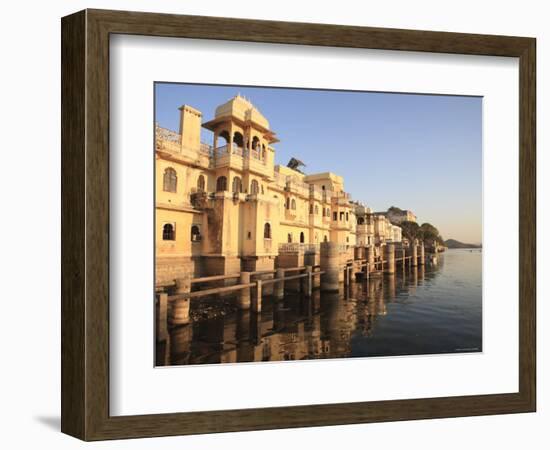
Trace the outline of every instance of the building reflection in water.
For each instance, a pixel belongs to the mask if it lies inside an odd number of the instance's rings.
[[[369,281],[358,281],[346,286],[338,293],[328,293],[315,290],[311,298],[302,297],[298,294],[285,296],[284,300],[278,301],[265,297],[263,310],[260,314],[249,311],[234,311],[209,319],[199,320],[189,325],[171,329],[166,342],[158,342],[156,348],[156,366],[267,361],[284,361],[329,358],[353,357],[352,340],[353,336],[370,337],[375,333],[378,317],[388,315],[388,304],[397,301],[405,301],[408,296],[415,294],[417,287],[427,279],[437,276],[437,270],[421,266],[399,271],[394,275],[371,277]]]

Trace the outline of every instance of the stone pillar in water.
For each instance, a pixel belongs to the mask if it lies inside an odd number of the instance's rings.
[[[374,247],[371,245],[366,248],[366,257],[368,265],[368,272],[373,272],[374,270],[374,262],[375,258],[374,251]]]
[[[420,244],[419,251],[419,263],[420,265],[424,265],[425,263],[425,249],[424,242],[423,240]]]
[[[284,281],[280,281],[275,283],[273,294],[276,299],[283,299],[284,297]],[[285,271],[281,268],[277,268],[275,278],[278,279],[284,278],[285,274]]]
[[[168,295],[165,293],[160,293],[158,296],[157,324],[156,329],[157,341],[165,341],[168,336]]]
[[[321,290],[336,292],[339,290],[339,252],[338,244],[333,242],[323,242],[321,245],[321,270],[325,272],[321,277]]]
[[[240,294],[238,300],[238,307],[242,310],[246,310],[250,309],[251,301],[250,288],[248,287],[240,290]],[[251,272],[241,272],[239,284],[250,284]]]
[[[411,247],[411,266],[415,268],[418,264],[418,241],[419,240],[415,239],[410,243]]]
[[[252,310],[257,313],[261,312],[262,306],[262,280],[258,279],[256,282],[255,293],[251,303],[252,303]]]
[[[185,298],[177,299],[173,301],[172,310],[172,321],[173,325],[181,325],[188,324],[190,320],[190,297]],[[190,274],[186,276],[181,278],[176,279],[176,286],[175,295],[188,294],[191,290],[191,279]]]
[[[387,243],[386,246],[386,258],[387,264],[386,273],[390,274],[394,274],[395,272],[395,247],[393,243]]]

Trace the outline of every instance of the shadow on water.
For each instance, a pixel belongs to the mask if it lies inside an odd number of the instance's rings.
[[[439,264],[400,269],[393,275],[371,277],[369,281],[359,280],[341,288],[339,293],[313,292],[311,299],[296,293],[287,292],[283,301],[265,297],[261,314],[230,309],[215,317],[196,320],[190,325],[171,329],[167,340],[156,344],[156,362],[157,366],[265,361],[282,361],[331,358],[431,354],[481,351],[481,254],[454,250],[439,258]]]

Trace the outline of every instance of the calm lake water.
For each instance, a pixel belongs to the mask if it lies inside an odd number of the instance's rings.
[[[223,301],[228,305],[214,318],[200,318],[200,312],[194,311],[195,319],[191,325],[172,329],[168,341],[156,344],[156,365],[181,365],[355,357],[389,356],[467,352],[478,352],[482,350],[482,253],[478,250],[448,250],[439,257],[438,264],[402,270],[398,267],[397,273],[394,277],[373,278],[368,282],[354,282],[346,291],[335,294],[315,292],[310,300],[297,295],[288,295],[278,302],[264,296],[261,314],[237,311],[230,307],[230,299]]]

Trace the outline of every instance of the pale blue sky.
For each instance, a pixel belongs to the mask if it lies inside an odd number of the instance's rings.
[[[482,162],[482,97],[472,97],[292,89],[156,83],[156,121],[162,126],[177,131],[179,126],[179,106],[187,104],[202,111],[204,121],[212,119],[216,107],[238,93],[248,98],[265,116],[281,142],[275,144],[276,162],[285,165],[292,156],[306,163],[304,171],[308,173],[331,171],[344,177],[345,190],[351,193],[353,199],[362,201],[375,210],[385,210],[392,205],[414,211],[420,223],[429,222],[437,227],[445,239],[452,238],[467,242],[480,243],[481,238]],[[212,143],[211,131],[203,130],[203,141]]]

